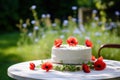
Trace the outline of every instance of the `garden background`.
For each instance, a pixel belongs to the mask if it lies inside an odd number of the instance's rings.
[[[120,1],[118,0],[11,0],[0,0],[0,80],[14,80],[7,76],[7,69],[9,66],[19,62],[27,61],[32,60],[45,59],[50,58],[51,52],[51,47],[53,46],[55,38],[62,38],[65,44],[65,40],[70,36],[75,36],[78,40],[79,44],[85,45],[84,44],[85,39],[90,39],[94,45],[92,49],[92,54],[98,57],[97,52],[101,45],[107,43],[116,43],[120,44]],[[118,49],[113,49],[109,48],[111,49],[105,49],[101,51],[102,56],[106,59],[109,59],[116,60],[120,61],[120,50]],[[80,10],[84,10],[82,12],[83,14],[81,18]]]

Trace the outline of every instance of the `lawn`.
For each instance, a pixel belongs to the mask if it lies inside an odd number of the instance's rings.
[[[93,43],[94,47],[93,45],[92,54],[95,55],[97,57],[98,57],[97,53],[100,46],[101,45],[105,43],[120,43],[120,37],[116,36],[115,33],[111,33],[108,31],[101,31],[101,29],[99,28],[89,28],[88,30],[87,28],[85,32],[76,33],[72,34],[71,33],[63,32],[62,30],[58,31],[55,31],[49,30],[44,33],[43,38],[42,36],[38,42],[34,44],[30,44],[18,46],[17,43],[20,37],[20,34],[17,32],[6,34],[8,33],[0,35],[0,65],[1,63],[0,70],[0,80],[14,80],[7,76],[7,68],[12,65],[19,62],[27,61],[32,60],[36,60],[50,58],[51,48],[53,45],[55,39],[57,38],[61,38],[63,39],[63,43],[66,44],[66,40],[70,35],[74,36],[78,39],[79,43],[80,44],[84,45],[84,42],[86,38],[90,38],[90,39]],[[120,61],[120,57],[117,55],[120,55],[120,49],[114,49],[108,48],[110,49],[104,49],[101,51],[102,55],[105,59],[109,59],[116,60]]]
[[[0,80],[14,80],[10,78],[7,76],[7,68],[11,65],[16,63],[22,61],[21,57],[19,55],[15,54],[15,52],[14,51],[17,46],[16,43],[18,39],[19,34],[17,33],[12,33],[8,34],[4,34],[0,35],[0,66],[1,64],[0,69]],[[8,49],[11,49],[12,52],[9,52]]]

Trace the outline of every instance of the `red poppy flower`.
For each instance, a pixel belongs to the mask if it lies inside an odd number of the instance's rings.
[[[87,73],[90,73],[90,68],[87,64],[83,64],[82,67],[83,71]]]
[[[96,59],[95,56],[92,56],[91,59],[93,61],[97,60]]]
[[[103,61],[103,57],[101,55],[98,59],[98,60]]]
[[[87,39],[85,42],[86,46],[89,47],[93,47],[93,45],[91,41]]]
[[[98,58],[98,59],[94,64],[94,69],[97,70],[104,70],[106,67],[106,63],[104,62],[102,57]]]
[[[76,46],[78,43],[77,39],[74,37],[70,37],[67,39],[67,43],[70,45],[68,46]]]
[[[62,39],[56,39],[54,42],[54,44],[57,48],[61,46],[60,45],[62,44]]]
[[[47,72],[53,68],[53,66],[51,62],[46,62],[42,64],[41,67],[43,70],[47,70],[45,71]]]
[[[29,62],[29,68],[30,70],[34,70],[35,68],[35,64],[31,62],[30,64]]]

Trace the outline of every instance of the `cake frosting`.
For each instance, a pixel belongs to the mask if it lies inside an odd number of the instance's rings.
[[[66,44],[64,44],[59,47],[59,48],[54,46],[52,47],[51,58],[52,62],[56,63],[71,64],[80,64],[89,62],[91,59],[92,54],[91,53],[91,47],[86,47],[88,46],[82,45],[70,46]]]

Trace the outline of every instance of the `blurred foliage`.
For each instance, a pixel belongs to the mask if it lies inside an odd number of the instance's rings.
[[[85,7],[94,8],[93,0],[77,0],[77,3],[79,7]]]
[[[119,6],[120,2],[119,0],[68,0],[70,1],[66,0],[11,0],[13,1],[9,0],[0,0],[0,11],[1,9],[0,16],[0,33],[2,32],[13,31],[18,29],[15,26],[16,22],[17,24],[20,18],[24,19],[29,18],[33,19],[31,18],[34,18],[30,15],[32,15],[30,10],[30,6],[35,5],[37,6],[38,17],[41,17],[42,14],[48,14],[48,13],[53,16],[51,16],[52,19],[57,18],[59,18],[63,20],[67,18],[69,16],[74,14],[72,10],[71,9],[72,6],[85,7],[92,8],[96,8],[98,9],[102,7],[106,9],[107,8],[106,12],[112,11],[112,12],[116,10],[119,10]]]
[[[14,24],[19,18],[17,11],[18,9],[18,0],[12,0],[14,1],[8,0],[0,0],[0,32],[5,30],[9,31],[13,30],[13,26]]]
[[[119,11],[120,13],[119,6],[120,8],[119,4],[120,6],[120,1],[118,0],[93,0],[93,3],[96,5],[94,5],[96,9],[100,10],[100,12],[101,16],[105,16],[106,18],[110,18],[115,21],[116,19],[116,17],[114,17],[115,13],[115,11]],[[106,16],[106,14],[107,14],[107,15]]]

